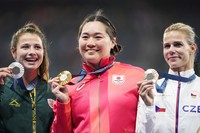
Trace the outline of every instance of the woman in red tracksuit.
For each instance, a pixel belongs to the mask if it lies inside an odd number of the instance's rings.
[[[121,51],[121,46],[116,43],[116,30],[113,24],[102,14],[101,9],[94,14],[92,14],[85,19],[81,25],[78,33],[79,51],[84,61],[83,64],[83,69],[81,73],[85,73],[84,78],[78,77],[72,80],[73,82],[77,81],[75,85],[65,85],[63,86],[59,84],[59,78],[56,77],[49,81],[52,88],[52,92],[56,95],[57,99],[53,107],[55,114],[55,118],[51,130],[52,133],[120,133],[124,132],[135,133],[135,128],[138,99],[138,89],[137,82],[143,80],[144,70],[138,67],[118,62],[115,61],[115,55]]]

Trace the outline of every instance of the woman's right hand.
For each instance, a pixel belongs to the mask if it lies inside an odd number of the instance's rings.
[[[3,85],[5,84],[7,76],[8,77],[12,77],[12,68],[6,67],[2,67],[4,68],[0,68],[0,84]]]
[[[58,77],[56,77],[54,78],[49,80],[48,83],[50,84],[52,92],[56,97],[57,98],[59,102],[64,103],[68,102],[69,98],[68,90],[66,86],[62,86],[58,84],[59,80]]]
[[[144,102],[147,106],[151,106],[154,105],[154,97],[153,90],[152,90],[154,87],[154,82],[151,80],[144,80],[142,81],[137,83],[139,88],[138,92],[141,98],[142,98]]]

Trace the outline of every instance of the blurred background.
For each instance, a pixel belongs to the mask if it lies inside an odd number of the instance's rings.
[[[168,0],[166,1],[160,0],[85,0],[1,0],[0,3],[0,67],[8,66],[13,60],[9,50],[9,46],[13,33],[20,28],[26,23],[32,21],[39,25],[46,35],[49,45],[48,49],[50,60],[50,76],[53,77],[64,70],[68,70],[75,74],[79,73],[82,61],[77,48],[78,44],[76,39],[79,26],[86,15],[93,12],[98,9],[103,9],[106,16],[115,24],[117,31],[117,40],[124,48],[122,53],[117,56],[117,60],[125,63],[129,63],[133,65],[142,67],[143,69],[154,68],[160,71],[167,71],[168,67],[163,58],[162,51],[162,36],[165,28],[169,26],[170,24],[178,22],[183,22],[192,26],[199,37],[200,35],[200,10],[198,0]],[[197,43],[200,44],[199,38],[196,39]],[[199,56],[198,60],[200,60]]]

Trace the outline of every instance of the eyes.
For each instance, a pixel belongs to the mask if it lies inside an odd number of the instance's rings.
[[[164,43],[163,46],[164,49],[169,49],[170,47],[174,47],[179,48],[183,46],[184,44],[182,42],[178,41],[174,42],[172,44],[168,43]]]
[[[93,38],[97,40],[100,40],[105,37],[101,34],[98,33],[93,35],[86,34],[82,34],[80,37],[81,39],[86,40],[87,40],[92,37]]]
[[[39,50],[43,48],[42,47],[40,44],[29,45],[31,44],[22,44],[20,48],[26,50],[26,49],[30,49],[32,46],[35,50]]]

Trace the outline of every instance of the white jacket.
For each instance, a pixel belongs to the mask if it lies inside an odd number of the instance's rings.
[[[196,77],[193,81],[184,83],[185,82],[180,82],[180,89],[178,89],[178,81],[172,80],[167,80],[167,85],[165,90],[164,93],[157,93],[155,89],[154,88],[155,94],[155,106],[150,107],[146,107],[142,101],[139,102],[138,106],[137,123],[136,132],[139,133],[200,133],[200,77],[196,76]],[[189,77],[194,74],[194,70],[193,69],[179,73],[183,77]],[[178,75],[178,73],[171,70],[169,70],[169,74]],[[158,85],[161,85],[164,79],[159,79],[157,82]]]

